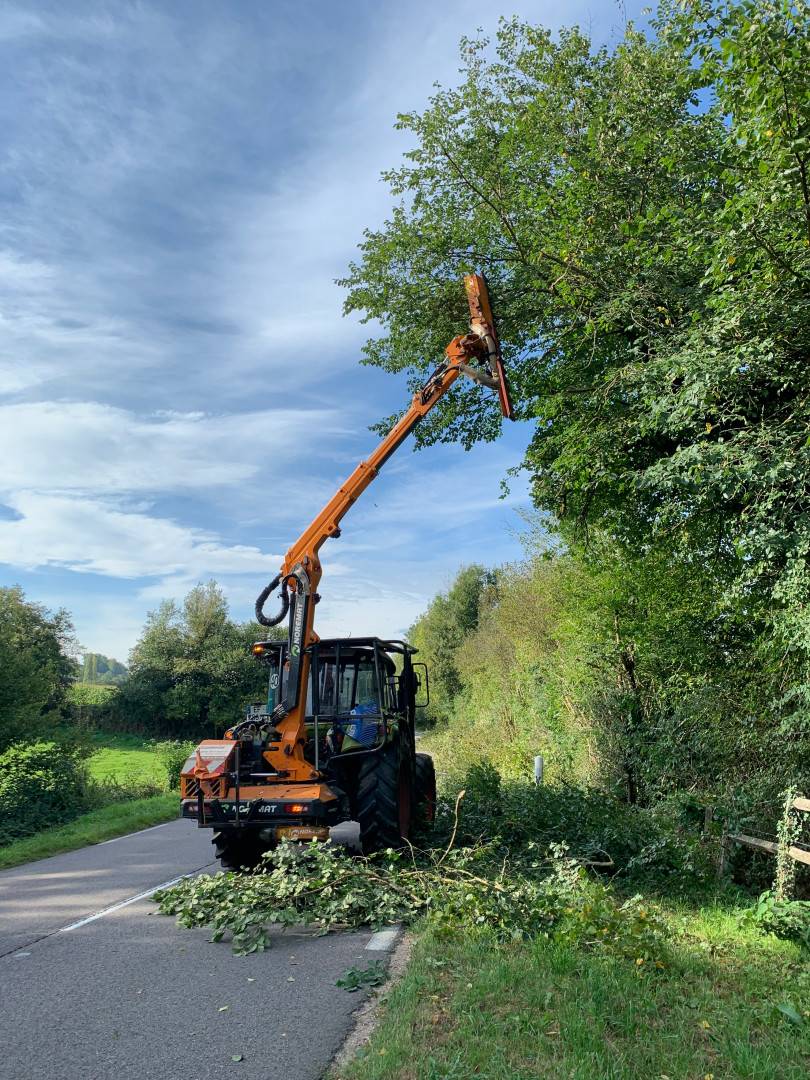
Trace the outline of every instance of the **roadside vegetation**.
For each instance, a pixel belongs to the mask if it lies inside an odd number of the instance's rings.
[[[740,929],[739,912],[732,906],[709,906],[688,915],[661,907],[658,914],[673,936],[666,965],[650,967],[555,940],[498,945],[490,931],[429,929],[418,937],[407,972],[385,999],[381,1023],[355,1062],[339,1073],[341,1080],[462,1080],[473,1075],[492,1080],[533,1080],[537,1077],[626,1080],[648,1077],[755,1080],[802,1080],[810,1064],[807,1020],[809,1001],[806,959],[796,945]]]
[[[19,587],[0,590],[0,865],[13,865],[28,858],[41,857],[165,820],[177,811],[177,790],[181,766],[200,737],[219,736],[228,724],[243,714],[246,704],[263,696],[262,674],[246,647],[261,633],[257,625],[232,623],[221,591],[212,583],[193,588],[183,604],[165,603],[149,618],[127,666],[103,654],[81,653],[68,612],[52,612],[26,599]]]
[[[381,1023],[355,1062],[340,1073],[347,1080],[401,1078],[577,1076],[634,1078],[638,1076],[770,1078],[802,1078],[810,1067],[810,903],[793,902],[791,923],[768,923],[751,894],[717,875],[718,839],[668,815],[613,803],[597,791],[501,780],[493,766],[468,769],[463,796],[446,789],[435,830],[418,847],[362,858],[331,847],[283,845],[267,856],[261,873],[190,879],[157,894],[160,909],[188,927],[205,927],[241,954],[271,947],[279,926],[311,925],[322,930],[403,924],[416,932],[415,952],[404,977],[383,1001]],[[764,904],[773,916],[779,905]]]
[[[518,414],[532,428],[524,462],[535,510],[524,566],[468,568],[415,626],[413,637],[433,671],[435,737],[456,755],[493,758],[505,775],[525,775],[533,754],[544,753],[550,777],[596,785],[642,807],[690,796],[773,836],[785,785],[810,786],[810,514],[810,366],[810,83],[810,8],[806,2],[663,2],[644,33],[631,26],[612,48],[596,48],[577,27],[552,33],[516,19],[503,21],[494,40],[465,39],[459,85],[437,90],[427,110],[398,118],[414,144],[403,165],[385,175],[400,205],[381,229],[367,232],[347,279],[347,309],[379,323],[383,332],[365,346],[367,363],[420,377],[413,358],[432,362],[462,317],[456,281],[475,268],[487,273]],[[502,427],[498,407],[461,382],[416,431],[420,442],[493,439]]]

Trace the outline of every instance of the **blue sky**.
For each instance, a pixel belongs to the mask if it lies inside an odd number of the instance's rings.
[[[395,114],[424,106],[434,83],[456,80],[458,38],[514,13],[551,26],[580,22],[600,41],[614,38],[622,18],[615,3],[487,2],[281,2],[274,0],[4,4],[0,8],[0,520],[0,584],[20,584],[31,599],[72,611],[82,645],[125,660],[149,610],[211,576],[223,585],[235,619],[249,619],[255,594],[277,570],[282,553],[374,442],[367,425],[401,407],[409,397],[404,380],[356,364],[368,328],[341,316],[343,293],[334,283],[352,257],[364,227],[381,224],[392,204],[378,173],[397,163],[409,139],[393,129]],[[502,501],[499,482],[521,458],[530,432],[512,424],[499,442],[469,452],[444,445],[414,454],[404,447],[344,522],[343,537],[326,545],[318,627],[322,634],[401,634],[463,562],[497,563],[520,557],[521,509],[529,505],[523,480]]]

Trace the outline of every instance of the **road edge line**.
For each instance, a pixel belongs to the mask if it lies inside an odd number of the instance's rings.
[[[171,880],[152,887],[143,892],[82,919],[68,926],[60,928],[56,933],[63,933],[77,929],[140,900],[151,896],[158,891],[169,887],[192,875],[188,874],[177,877]]]
[[[164,827],[172,822],[171,821],[165,822],[132,832],[128,833],[99,842],[96,844],[87,846],[104,846],[104,845],[126,839],[132,836],[138,835]]]
[[[400,934],[401,928],[398,926],[378,931],[374,933],[364,948],[368,951],[388,951],[393,948]]]

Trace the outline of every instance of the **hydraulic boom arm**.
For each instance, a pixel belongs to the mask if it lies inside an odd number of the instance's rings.
[[[444,360],[413,399],[409,408],[369,457],[361,463],[287,552],[280,573],[260,594],[256,603],[256,616],[261,625],[270,626],[279,623],[292,607],[289,637],[289,665],[284,699],[276,709],[274,724],[280,738],[270,743],[264,757],[289,782],[315,780],[318,775],[304,756],[306,697],[309,663],[307,647],[319,639],[313,628],[317,589],[322,573],[319,552],[325,540],[339,536],[342,518],[417,424],[445,394],[462,373],[487,387],[497,391],[503,416],[512,419],[512,410],[495,327],[484,277],[471,274],[464,279],[471,313],[470,333],[454,338],[446,348]],[[264,602],[280,583],[283,608],[275,618],[268,618],[263,613]]]

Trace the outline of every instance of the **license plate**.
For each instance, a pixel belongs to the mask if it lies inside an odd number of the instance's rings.
[[[279,826],[276,831],[278,838],[294,841],[315,839],[324,841],[328,839],[329,835],[329,829],[325,827],[305,826]]]

